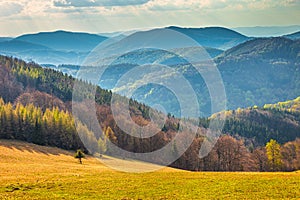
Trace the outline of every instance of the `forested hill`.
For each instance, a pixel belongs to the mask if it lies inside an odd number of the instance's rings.
[[[56,71],[52,69],[45,69],[37,64],[33,63],[27,63],[22,60],[15,58],[0,56],[0,61],[1,69],[0,73],[1,79],[1,84],[0,95],[4,100],[6,102],[14,102],[16,98],[25,92],[34,90],[43,92],[51,95],[58,98],[66,103],[72,100],[72,94],[74,82],[74,78],[66,74]],[[97,104],[107,104],[110,102],[111,92],[107,90],[104,90],[97,86],[97,92],[95,96]],[[86,96],[88,91],[81,90],[82,96]],[[82,82],[88,88],[90,84]]]
[[[43,145],[54,146],[71,150],[82,148],[92,154],[97,153],[104,153],[110,155],[110,147],[105,143],[108,139],[116,145],[130,152],[150,152],[162,148],[172,141],[178,132],[180,119],[168,116],[164,126],[155,136],[142,139],[128,135],[120,129],[114,120],[110,106],[111,92],[98,87],[95,97],[96,103],[95,107],[99,123],[106,137],[101,137],[93,128],[89,113],[85,111],[86,115],[78,125],[82,135],[78,135],[71,112],[72,91],[74,83],[74,78],[50,69],[44,69],[36,64],[30,63],[8,57],[0,56],[0,139],[15,139]],[[269,169],[266,162],[266,153],[263,147],[270,139],[275,139],[283,145],[283,149],[288,150],[286,146],[294,148],[300,141],[295,139],[300,137],[300,114],[298,110],[299,99],[276,105],[267,105],[263,108],[257,108],[239,109],[235,111],[226,111],[228,117],[226,121],[222,136],[208,157],[201,160],[198,156],[209,119],[202,119],[199,133],[185,153],[170,166],[191,170],[205,170],[228,171],[257,170],[264,171]],[[131,118],[140,125],[147,125],[149,121],[149,107],[134,101],[130,101]],[[293,164],[296,158],[284,157],[286,163],[286,168],[279,168],[286,170],[299,169],[299,164]],[[155,157],[151,162],[160,164],[163,158]],[[88,90],[82,90],[80,96],[85,97],[89,95]],[[84,88],[89,88],[90,84],[80,81]],[[90,143],[89,147],[85,148],[83,144]],[[174,145],[173,153],[177,152]],[[300,152],[294,154],[300,157]],[[232,153],[229,155],[226,149]],[[222,156],[217,152],[223,152]],[[118,155],[123,157],[127,155]],[[231,161],[234,156],[234,162]]]
[[[300,97],[296,98],[296,99],[283,102],[281,102],[274,104],[266,104],[264,107],[264,108],[269,109],[273,109],[282,111],[295,112],[300,112]]]
[[[54,146],[66,149],[76,149],[80,148],[85,149],[76,131],[73,117],[70,113],[71,111],[70,102],[72,99],[72,93],[74,82],[74,78],[56,71],[49,69],[45,69],[34,63],[27,63],[21,60],[4,56],[0,56],[0,114],[1,118],[0,127],[0,138],[9,139],[17,139],[38,144]],[[108,104],[111,94],[109,91],[98,88],[96,98],[97,102],[102,105]],[[85,130],[86,134],[92,136],[91,131],[83,124],[78,124]],[[83,90],[81,95],[86,96],[88,92]],[[89,84],[81,82],[88,87]]]
[[[274,139],[280,143],[283,144],[289,141],[295,140],[296,138],[300,138],[300,96],[298,98],[284,102],[280,102],[276,104],[267,104],[262,107],[258,107],[256,106],[243,109],[231,110],[225,112],[227,117],[223,132],[229,134],[238,138],[242,137],[246,141],[246,145],[251,146],[264,146],[270,139]],[[216,114],[211,117],[214,117],[219,114]]]
[[[300,75],[299,71],[300,67],[300,40],[292,40],[280,37],[278,38],[260,38],[251,40],[237,46],[225,52],[223,55],[216,59],[217,64],[223,79],[228,100],[228,107],[231,109],[243,108],[255,105],[262,106],[268,103],[275,103],[288,100],[293,99],[300,95]]]
[[[238,45],[226,51],[223,56],[228,60],[232,59],[237,61],[240,60],[248,60],[248,58],[258,58],[262,60],[273,60],[277,59],[278,60],[282,59],[286,61],[295,62],[297,59],[299,62],[299,58],[298,54],[300,50],[300,40],[292,40],[287,38],[281,37],[277,37],[273,38],[257,38]]]
[[[23,35],[13,39],[13,41],[22,41],[34,44],[37,44],[49,47],[53,50],[61,51],[88,52],[95,48],[100,43],[107,39],[107,37],[102,36],[94,34],[82,33],[74,32],[60,31],[56,31],[54,32],[44,32],[35,34],[31,34]]]
[[[75,79],[63,73],[50,69],[45,69],[34,63],[27,63],[19,59],[2,56],[0,56],[0,97],[4,100],[1,104],[1,134],[0,138],[9,139],[16,139],[46,145],[55,146],[66,149],[71,149],[84,148],[77,134],[74,123],[74,119],[71,114],[72,108],[71,104],[72,98],[72,92]],[[136,152],[148,152],[154,149],[160,148],[166,144],[175,136],[178,129],[178,119],[169,117],[163,129],[156,135],[148,139],[141,140],[138,138],[130,136],[122,131],[116,124],[114,120],[110,105],[112,93],[97,86],[95,97],[96,104],[95,107],[99,123],[105,134],[108,138],[112,139],[115,144],[129,151]],[[92,144],[87,150],[93,154],[99,150],[99,143],[103,143],[105,139],[93,128],[95,124],[91,124],[90,118],[92,114],[87,111],[83,112],[84,116],[80,125],[86,135],[80,138],[88,141],[82,141]],[[133,120],[140,125],[147,125],[150,119],[148,107],[130,99],[130,113]],[[90,98],[90,84],[80,81],[78,82],[82,85],[82,89],[78,95],[88,102]],[[82,105],[82,110],[89,110]]]
[[[74,120],[71,114],[71,110],[72,92],[75,79],[72,77],[57,71],[50,69],[45,69],[34,63],[27,63],[19,59],[2,56],[0,56],[0,97],[3,101],[1,104],[1,134],[0,138],[24,140],[30,142],[58,147],[66,149],[72,149],[83,148],[82,144],[79,140],[74,124]],[[111,112],[109,108],[112,93],[97,86],[95,97],[97,104],[97,111],[101,119],[102,127],[105,128],[109,126],[116,127],[111,117]],[[136,114],[137,118],[146,121],[148,121],[142,117],[147,115],[149,108],[132,100],[130,108]],[[79,96],[86,98],[90,95],[89,89],[91,85],[84,82],[80,82],[86,90],[81,90]],[[94,140],[94,136],[91,136],[90,130],[82,123],[91,138],[89,139]],[[119,133],[116,129],[116,135]]]

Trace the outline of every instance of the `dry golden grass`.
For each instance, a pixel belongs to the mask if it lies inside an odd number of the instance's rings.
[[[300,199],[300,172],[284,173],[230,173],[190,172],[168,168],[155,172],[138,174],[117,172],[105,166],[95,158],[89,157],[83,160],[83,165],[80,165],[77,160],[73,157],[73,152],[64,151],[56,148],[45,147],[21,142],[0,140],[0,199]],[[144,166],[147,164],[134,161],[127,161],[131,164],[140,164]]]
[[[74,152],[71,152],[51,147],[47,147],[15,141],[10,141],[0,140],[0,156],[1,160],[0,165],[0,170],[2,182],[6,180],[20,180],[21,178],[24,180],[34,178],[38,180],[39,176],[43,176],[50,173],[63,173],[64,175],[73,174],[77,174],[78,170],[83,171],[83,173],[86,169],[88,173],[89,170],[105,171],[110,170],[103,165],[97,160],[91,157],[84,158],[84,164],[82,165],[79,164],[77,159],[74,158]],[[30,176],[32,175],[36,177]]]

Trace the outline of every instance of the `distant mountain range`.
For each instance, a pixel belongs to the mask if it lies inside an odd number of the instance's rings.
[[[239,107],[243,108],[255,105],[261,106],[268,102],[273,103],[295,98],[300,95],[300,40],[292,40],[284,38],[268,38],[262,39],[258,38],[243,43],[226,51],[214,60],[221,74],[225,87],[228,103],[227,105],[229,109],[236,109]],[[178,110],[180,110],[176,98],[168,91],[162,87],[150,85],[135,92],[135,97],[138,101],[143,102],[149,105],[154,105],[161,101],[169,112],[179,115]],[[183,73],[185,77],[192,85],[198,97],[203,116],[208,116],[212,114],[210,110],[210,97],[204,81],[202,77],[198,75],[196,71],[186,65],[175,67],[179,72]]]
[[[0,37],[0,42],[8,41],[13,39],[14,38],[8,37]]]
[[[168,27],[164,28],[136,32],[128,36],[118,36],[117,42],[106,47],[109,56],[115,54],[116,58],[112,64],[105,72],[99,85],[106,89],[114,89],[114,91],[122,94],[122,88],[114,88],[117,82],[121,76],[136,66],[151,63],[156,63],[170,66],[182,74],[191,84],[197,95],[203,116],[211,116],[209,93],[203,78],[194,70],[190,67],[186,60],[178,56],[183,52],[192,55],[198,52],[196,48],[187,44],[183,44],[175,38],[166,34],[171,30],[189,37],[202,46],[216,64],[222,76],[228,100],[228,109],[244,108],[255,105],[261,106],[267,103],[273,103],[297,97],[300,93],[300,47],[299,32],[278,37],[268,38],[251,38],[229,29],[219,27],[197,28]],[[107,40],[107,37],[92,34],[59,31],[55,32],[25,35],[15,38],[0,38],[0,54],[18,57],[27,60],[51,65],[43,65],[75,76],[83,61],[96,46]],[[135,91],[133,98],[148,105],[153,105],[161,103],[165,106],[167,112],[179,116],[179,106],[174,94],[163,87],[149,84]],[[120,55],[126,48],[133,47],[161,46],[165,46],[167,50],[159,49],[139,49]],[[150,81],[157,75],[149,73],[143,80],[145,83]],[[134,85],[137,80],[130,80],[130,84]],[[100,64],[104,60],[94,60]],[[171,48],[173,53],[167,51]]]
[[[57,65],[62,64],[81,64],[87,54],[91,51],[98,45],[108,38],[107,37],[93,34],[83,33],[77,33],[62,31],[57,31],[55,32],[48,32],[23,35],[16,38],[4,38],[0,39],[0,52],[5,55],[16,56],[28,61],[31,60],[41,64],[53,64]],[[120,41],[128,44],[135,43],[146,40],[152,43],[159,43],[163,42],[156,38],[152,35],[159,35],[162,31],[167,29],[180,32],[193,39],[201,45],[208,49],[213,57],[217,56],[224,50],[232,47],[245,41],[249,40],[249,38],[229,29],[217,27],[203,28],[196,28],[190,29],[175,27],[167,27],[169,28],[156,29],[148,31],[144,31],[134,32],[127,37],[124,35],[118,35]]]
[[[276,37],[285,35],[293,33],[300,30],[300,26],[298,25],[294,25],[292,26],[265,26],[247,27],[242,27],[232,28],[232,30],[234,30],[247,36],[252,37]]]
[[[300,93],[300,75],[299,71],[300,67],[300,40],[292,40],[284,38],[266,38],[262,39],[255,39],[239,45],[227,51],[220,57],[215,60],[221,73],[225,84],[229,104],[229,108],[246,107],[253,105],[257,105],[261,106],[267,102],[273,103],[297,97]]]
[[[42,51],[49,50],[52,48],[38,44],[28,42],[19,40],[11,39],[13,40],[10,40],[4,41],[0,43],[0,51],[11,53],[31,51]]]
[[[214,60],[221,74],[224,84],[228,101],[228,108],[231,109],[243,108],[255,105],[262,106],[267,103],[273,103],[295,98],[300,95],[300,75],[299,71],[300,65],[300,40],[292,40],[281,36],[276,38],[255,38],[238,45],[218,55]],[[157,63],[166,64],[183,74],[186,79],[190,82],[198,97],[203,116],[209,116],[212,114],[210,110],[210,97],[203,78],[183,60],[165,51],[159,51],[158,50],[141,50],[122,55],[116,59],[103,75],[100,86],[106,89],[114,89],[114,91],[122,94],[122,88],[114,88],[121,76],[138,65],[149,63]],[[178,102],[173,94],[165,88],[153,84],[149,84],[135,91],[133,98],[148,105],[154,105],[160,103],[165,107],[166,111],[176,115],[180,115]],[[75,75],[80,67],[68,66],[59,66],[57,69],[67,73]],[[145,83],[150,82],[156,75],[150,73],[142,79]],[[128,84],[137,85],[139,80],[130,80]],[[180,51],[189,51],[193,52],[193,48],[178,50],[180,56]],[[133,34],[127,42],[133,41]],[[122,44],[126,46],[126,42]]]
[[[196,41],[201,45],[207,47],[215,48],[217,49],[226,50],[230,48],[251,39],[235,31],[225,28],[219,27],[197,28],[188,28],[172,27],[168,27],[168,30],[169,29],[180,32],[190,37]]]
[[[42,64],[51,64],[58,65],[63,64],[80,65],[91,51],[109,37],[117,37],[120,42],[131,44],[138,43],[144,40],[157,44],[162,42],[156,36],[165,30],[172,30],[183,34],[191,38],[197,42],[207,50],[211,57],[215,57],[227,50],[237,45],[245,42],[254,38],[243,35],[235,30],[240,30],[244,33],[242,30],[255,30],[259,29],[275,33],[279,27],[259,27],[230,29],[219,27],[195,28],[184,28],[172,26],[163,28],[146,31],[128,31],[123,34],[118,32],[109,34],[105,34],[105,36],[95,34],[83,33],[78,33],[63,31],[45,32],[34,34],[27,34],[15,38],[5,37],[0,37],[0,54],[18,57],[28,61],[33,61]],[[299,39],[299,33],[293,34],[283,36],[292,39]],[[291,32],[288,30],[298,30],[297,26],[293,26],[284,33]]]
[[[292,34],[287,35],[283,36],[290,39],[300,39],[300,31]]]
[[[257,38],[239,45],[228,50],[224,53],[222,57],[228,59],[228,58],[232,59],[236,59],[240,58],[245,60],[249,58],[249,57],[254,60],[258,58],[261,62],[266,59],[273,59],[278,60],[282,59],[288,61],[300,58],[298,54],[300,50],[300,45],[299,47],[300,41],[298,40],[294,41],[286,38],[280,37],[273,38]]]
[[[19,41],[28,42],[33,44],[37,44],[41,45],[46,46],[54,50],[61,51],[65,51],[84,52],[88,52],[92,50],[94,48],[100,43],[107,39],[107,37],[97,35],[93,34],[83,33],[77,33],[62,31],[57,31],[55,32],[43,32],[43,33],[23,35],[14,39],[13,41]]]
[[[100,43],[107,39],[107,37],[97,35],[93,34],[83,33],[77,33],[62,31],[58,31],[54,32],[46,32],[34,34],[23,35],[16,38],[0,38],[0,54],[18,57],[28,61],[33,61],[39,63],[64,64],[62,63],[80,64],[87,55],[91,51]]]

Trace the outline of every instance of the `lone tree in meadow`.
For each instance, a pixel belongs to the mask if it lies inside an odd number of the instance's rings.
[[[79,149],[79,151],[78,149],[75,155],[75,158],[78,158],[80,163],[81,165],[82,163],[82,158],[86,157],[85,156],[83,152],[81,152],[83,151]]]

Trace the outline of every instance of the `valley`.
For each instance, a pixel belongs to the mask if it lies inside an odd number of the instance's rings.
[[[90,154],[105,153],[112,156],[136,159],[158,164],[164,164],[164,160],[157,156],[151,157],[137,156],[137,154],[155,151],[166,145],[171,144],[170,152],[171,158],[177,158],[169,166],[194,171],[266,171],[272,170],[266,154],[265,147],[272,139],[279,143],[282,156],[276,170],[288,171],[299,169],[300,164],[298,160],[300,153],[298,149],[299,141],[300,118],[298,110],[299,98],[286,102],[282,102],[273,105],[269,104],[262,107],[255,106],[243,109],[231,110],[215,114],[208,118],[200,118],[196,134],[193,139],[191,130],[185,128],[186,124],[184,120],[168,115],[164,124],[161,128],[155,124],[150,127],[150,131],[158,131],[155,136],[142,139],[129,135],[118,126],[111,109],[112,92],[99,87],[95,88],[95,98],[96,120],[93,120],[93,113],[89,109],[93,102],[90,97],[94,87],[90,84],[82,81],[77,82],[86,90],[80,90],[76,97],[79,104],[73,104],[80,109],[81,115],[75,126],[75,118],[72,113],[72,91],[75,79],[72,77],[57,71],[43,68],[35,63],[27,63],[21,60],[4,57],[0,57],[1,67],[2,87],[0,91],[1,98],[0,103],[0,138],[5,139],[14,139],[71,150],[82,149]],[[207,158],[198,158],[201,146],[210,130],[209,123],[220,114],[225,115],[226,119],[219,140],[214,144],[216,145]],[[158,112],[149,107],[131,99],[129,110],[134,122],[143,125],[150,124],[150,113]],[[148,132],[141,131],[130,125],[128,131],[139,136],[146,136]],[[190,137],[190,143],[185,152],[178,154],[178,149],[182,147]],[[219,154],[225,146],[232,148],[233,154],[229,153]],[[112,144],[126,151],[118,153],[113,151]],[[122,123],[130,124],[129,120],[120,115]],[[233,155],[238,158],[233,162],[229,161]],[[113,143],[108,144],[107,138]],[[117,98],[124,99],[124,97],[116,96]],[[134,152],[130,156],[129,152]]]
[[[1,0],[0,5],[0,200],[78,199],[131,200],[255,199],[300,199],[300,0],[250,0],[239,1],[233,0],[83,0]]]

